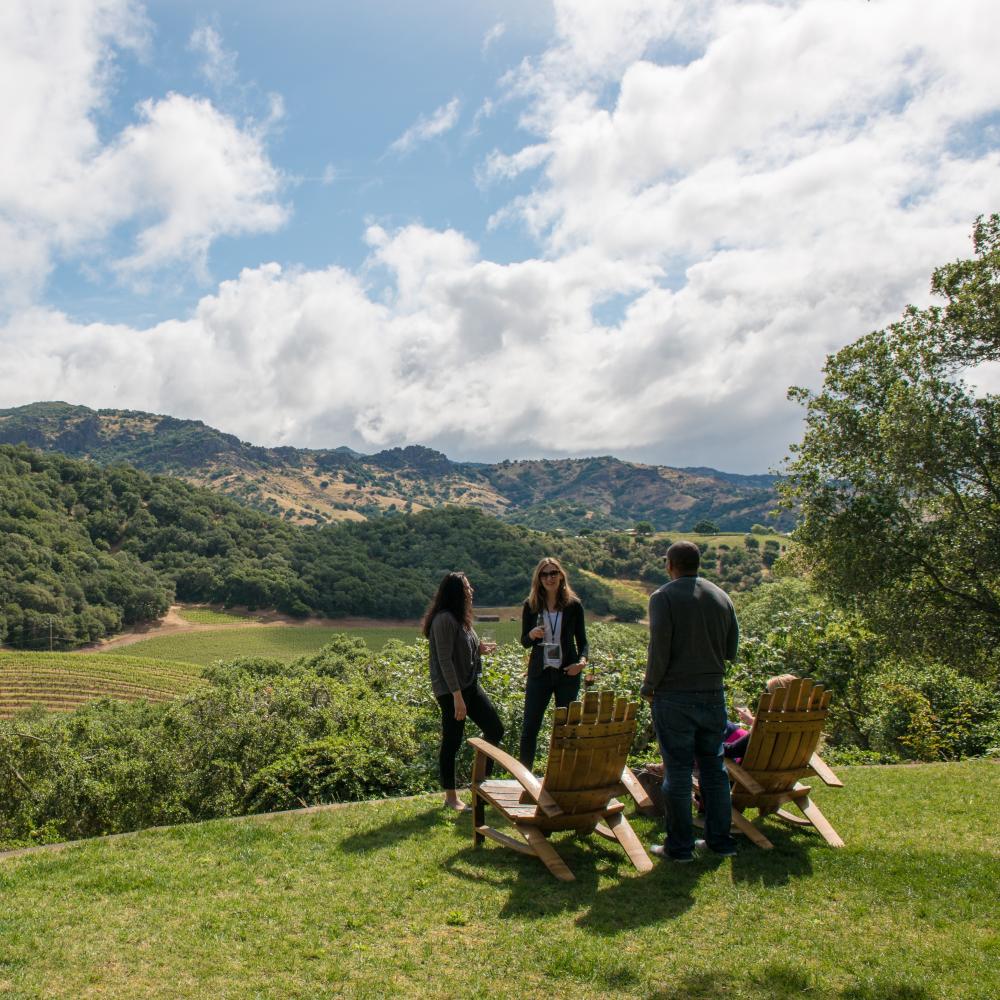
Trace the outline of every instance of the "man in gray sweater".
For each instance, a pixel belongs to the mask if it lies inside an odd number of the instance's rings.
[[[736,659],[739,633],[734,606],[724,591],[698,575],[700,551],[691,541],[673,543],[667,554],[667,569],[671,580],[652,595],[649,602],[649,642],[646,673],[640,694],[652,703],[653,721],[665,767],[664,796],[666,804],[667,838],[665,847],[655,845],[651,852],[681,862],[692,861],[695,844],[692,819],[692,772],[697,760],[702,799],[705,805],[705,844],[718,855],[733,856],[737,849],[730,832],[731,804],[730,787],[723,756],[723,741],[727,717],[723,681],[726,662]]]

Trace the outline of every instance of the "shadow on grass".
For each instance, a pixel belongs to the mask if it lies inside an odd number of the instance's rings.
[[[811,875],[813,871],[810,855],[813,849],[831,850],[817,834],[769,822],[766,828],[766,835],[774,846],[774,850],[765,850],[756,846],[744,836],[737,836],[739,854],[732,859],[732,875],[734,883],[749,883],[769,887],[783,886],[794,880]]]
[[[501,918],[539,919],[558,914],[577,914],[575,924],[601,934],[616,934],[625,929],[641,927],[672,919],[686,912],[694,903],[694,889],[706,866],[656,865],[649,874],[639,875],[619,848],[596,837],[555,836],[551,842],[575,876],[574,882],[559,882],[539,860],[488,842],[480,848],[468,847],[451,856],[443,865],[449,873],[479,884],[487,884],[499,893],[506,893],[506,900],[499,914]],[[601,890],[601,881],[614,880],[614,884]]]
[[[469,825],[469,814],[451,813],[436,801],[424,809],[405,818],[394,816],[380,825],[359,831],[343,839],[340,843],[341,850],[352,853],[362,853],[390,846],[395,842],[413,837],[424,837],[442,826],[451,826],[471,841],[471,829]]]
[[[760,1000],[789,1000],[806,996],[826,997],[838,1000],[928,1000],[932,996],[922,985],[884,978],[854,983],[836,990],[830,989],[809,973],[784,964],[773,962],[762,966],[741,979],[741,986],[752,985],[754,997]],[[647,1000],[715,1000],[733,991],[732,974],[728,972],[696,971],[682,976],[670,985],[647,994]]]

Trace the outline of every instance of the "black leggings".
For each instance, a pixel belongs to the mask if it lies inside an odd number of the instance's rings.
[[[455,789],[455,760],[463,742],[465,721],[455,719],[453,694],[436,696],[442,715],[442,735],[439,759],[441,786],[446,789]],[[461,692],[466,705],[467,715],[481,730],[485,740],[494,745],[499,745],[504,733],[504,726],[487,694],[478,682]],[[486,771],[488,776],[492,771],[492,761],[488,760]]]

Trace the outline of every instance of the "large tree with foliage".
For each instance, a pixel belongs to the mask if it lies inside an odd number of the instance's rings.
[[[800,508],[799,549],[816,585],[838,603],[863,615],[892,650],[950,660],[958,669],[983,676],[996,676],[1000,641],[1000,396],[972,387],[982,365],[1000,360],[1000,215],[978,219],[973,232],[974,256],[936,269],[931,291],[945,301],[924,310],[909,306],[900,321],[865,336],[828,358],[823,386],[817,394],[795,387],[789,395],[806,406],[805,432],[789,463],[784,499]]]

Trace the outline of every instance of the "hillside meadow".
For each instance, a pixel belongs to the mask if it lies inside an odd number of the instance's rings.
[[[843,835],[847,847],[832,850],[816,834],[765,822],[776,849],[768,853],[743,845],[735,860],[700,858],[690,865],[656,864],[651,874],[637,875],[614,844],[555,834],[577,882],[559,883],[535,860],[491,844],[473,850],[469,818],[446,814],[434,796],[364,803],[326,810],[187,825],[76,846],[0,857],[0,994],[7,998],[275,998],[352,997],[587,998],[614,996],[647,1000],[786,1000],[991,1000],[997,995],[1000,847],[994,808],[1000,792],[1000,766],[981,760],[944,764],[840,769],[844,789],[816,788],[816,799]],[[639,817],[633,823],[646,843],[657,835],[655,822]]]

